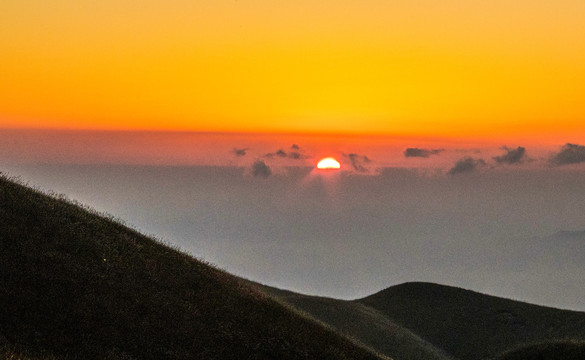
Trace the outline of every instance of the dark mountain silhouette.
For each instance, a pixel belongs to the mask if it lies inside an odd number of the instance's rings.
[[[487,358],[521,345],[567,339],[585,339],[585,313],[545,307],[483,294],[468,290],[429,283],[405,283],[379,292],[355,302],[377,310],[391,320],[417,334],[422,338],[456,358],[466,360]]]
[[[263,290],[279,299],[382,353],[397,359],[452,359],[473,360],[490,358],[511,349],[529,344],[568,339],[585,340],[585,313],[545,307],[483,294],[458,288],[430,283],[419,283],[396,285],[362,299],[347,301],[299,294],[264,286]]]
[[[585,343],[572,341],[559,341],[525,346],[508,351],[493,360],[580,360],[585,359]]]
[[[378,355],[286,307],[237,278],[138,233],[110,219],[61,199],[48,196],[0,176],[0,357],[16,359],[329,359],[381,359]]]
[[[261,285],[229,274],[139,233],[108,217],[59,197],[49,196],[0,176],[0,358],[29,360],[112,359],[379,359],[391,357],[397,360],[497,359],[502,360],[531,359],[576,359],[582,356],[585,337],[585,313],[551,308],[496,297],[458,288],[429,283],[407,283],[391,287],[362,299],[348,301],[305,295]],[[581,234],[557,235],[556,240],[580,241]]]

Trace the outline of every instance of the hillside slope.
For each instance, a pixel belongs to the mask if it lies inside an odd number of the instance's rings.
[[[493,360],[581,360],[585,359],[585,343],[581,342],[559,341],[557,342],[553,342],[530,345],[508,351]]]
[[[261,285],[263,291],[331,326],[341,332],[396,360],[409,359],[427,360],[440,359],[453,359],[474,360],[491,358],[502,354],[518,360],[528,353],[536,360],[541,349],[552,359],[562,359],[564,354],[579,354],[583,347],[579,341],[585,340],[585,313],[555,309],[487,295],[463,289],[429,283],[406,283],[386,289],[363,299],[347,301],[315,296],[309,296]],[[578,342],[566,342],[567,338]]]
[[[0,176],[0,349],[29,358],[86,359],[376,359],[380,357],[287,308],[237,278],[144,236],[116,222],[71,204],[42,194]]]
[[[406,283],[401,285],[391,287],[355,302],[374,308],[396,323],[410,330],[437,347],[442,349],[456,358],[464,360],[475,360],[491,357],[510,349],[526,344],[568,339],[585,340],[585,313],[544,307],[482,294],[458,288],[428,283]]]
[[[323,297],[311,296],[261,285],[262,290],[288,304],[308,314],[314,318],[333,327],[342,333],[353,338],[385,355],[389,356],[396,360],[406,360],[410,359],[423,360],[446,360],[450,358],[442,351],[410,331],[398,325],[375,309],[360,303]]]

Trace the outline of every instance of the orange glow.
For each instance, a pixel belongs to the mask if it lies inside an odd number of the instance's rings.
[[[583,0],[507,1],[424,0],[415,2],[306,0],[279,2],[269,0],[247,1],[200,0],[196,1],[111,0],[97,2],[87,0],[51,2],[32,0],[0,4],[0,50],[0,127],[189,131],[363,134],[385,134],[408,136],[481,137],[523,136],[541,141],[552,135],[585,138],[585,23],[582,18],[585,6]]]
[[[317,166],[318,169],[333,170],[340,169],[340,164],[338,161],[331,157],[321,159],[318,163]]]

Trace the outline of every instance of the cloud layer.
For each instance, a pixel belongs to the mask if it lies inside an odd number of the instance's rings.
[[[475,159],[471,157],[464,157],[456,162],[454,166],[448,172],[449,175],[454,175],[458,174],[471,172],[475,171],[478,167],[486,164],[483,159]]]
[[[256,177],[261,177],[265,178],[269,177],[272,173],[271,169],[270,168],[265,162],[261,160],[256,160],[252,165],[252,175]]]
[[[403,153],[405,157],[414,157],[427,158],[431,156],[432,155],[436,155],[443,151],[443,149],[433,149],[413,148],[406,148]]]
[[[348,154],[343,154],[344,157],[349,160],[354,171],[361,173],[367,173],[371,170],[366,166],[372,161],[367,156],[354,153],[350,153]]]
[[[562,165],[575,164],[585,162],[585,146],[570,143],[566,143],[561,149],[558,153],[557,153],[550,159],[550,163],[554,165]]]
[[[237,156],[240,157],[246,156],[249,149],[250,148],[233,148],[232,153]]]
[[[300,145],[294,144],[291,146],[291,150],[285,151],[284,149],[280,149],[275,152],[265,154],[264,156],[268,158],[276,157],[286,159],[299,160],[308,158],[308,156],[304,155],[301,151]]]
[[[522,162],[526,157],[526,148],[519,146],[516,148],[509,148],[505,146],[503,149],[507,152],[500,156],[493,157],[494,161],[499,164],[517,164]]]

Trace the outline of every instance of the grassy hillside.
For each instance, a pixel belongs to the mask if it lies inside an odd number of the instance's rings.
[[[456,358],[464,360],[474,360],[492,357],[505,351],[526,344],[568,339],[585,339],[585,313],[548,308],[486,295],[463,289],[427,283],[408,283],[392,287],[355,302],[372,307],[396,323],[410,330],[437,347],[442,349]]]
[[[579,342],[562,341],[560,342],[553,342],[526,346],[509,351],[494,359],[495,360],[581,360],[585,359],[585,343]]]
[[[6,345],[0,345],[0,359],[7,360],[58,360],[57,358],[51,355],[46,352],[40,356],[31,356],[21,351],[17,351],[11,347]],[[6,339],[3,339],[3,342],[6,342]]]
[[[55,358],[60,359],[364,359],[376,359],[380,357],[289,309],[237,278],[144,236],[116,222],[61,200],[49,197],[0,176],[0,354],[17,359]]]
[[[492,358],[507,351],[500,360],[533,359],[563,359],[566,354],[568,359],[585,359],[585,357],[569,357],[582,352],[583,344],[565,341],[560,343],[555,341],[570,339],[585,340],[585,313],[548,308],[482,294],[468,290],[428,283],[407,283],[389,288],[366,298],[353,301],[345,301],[321,297],[303,295],[288,291],[262,286],[263,291],[354,338],[376,350],[397,360],[408,359],[452,359],[473,360]],[[547,357],[537,357],[541,350]],[[534,343],[543,343],[539,345],[523,347]]]
[[[277,289],[263,285],[261,289],[267,293],[325,323],[345,334],[396,360],[414,359],[419,360],[445,360],[450,359],[444,352],[410,331],[396,324],[383,314],[373,308],[357,302],[340,300],[322,297],[304,295],[284,290]]]

